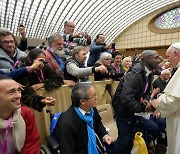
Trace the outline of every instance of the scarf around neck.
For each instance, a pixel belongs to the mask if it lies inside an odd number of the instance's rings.
[[[93,117],[94,113],[93,109],[90,109],[90,114],[88,115],[83,115],[77,107],[74,107],[75,110],[80,119],[81,119],[85,122],[86,122],[87,129],[88,135],[88,154],[98,154],[98,151],[96,145],[96,138],[93,126]]]
[[[12,128],[12,132],[13,136],[14,145],[17,151],[20,152],[23,147],[25,142],[26,132],[26,125],[24,120],[22,116],[21,115],[21,109],[17,109],[17,110],[13,112],[11,125],[9,126]],[[7,120],[4,120],[0,118],[0,129],[5,129],[7,124]]]

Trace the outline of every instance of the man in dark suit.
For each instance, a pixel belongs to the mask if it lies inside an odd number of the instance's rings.
[[[159,88],[160,89],[159,93],[163,93],[164,90],[166,86],[168,81],[170,78],[171,73],[170,72],[168,69],[166,69],[162,71],[160,76],[153,82],[153,88]],[[158,95],[156,94],[155,98],[158,98],[156,96]]]
[[[74,86],[74,87],[71,94],[72,104],[61,116],[56,128],[55,131],[56,140],[59,142],[60,146],[60,150],[62,154],[98,154],[96,143],[96,137],[95,133],[101,139],[108,144],[112,143],[111,142],[111,138],[107,133],[101,121],[101,117],[100,117],[96,108],[95,108],[97,104],[97,95],[96,95],[94,87],[89,83],[79,83]]]

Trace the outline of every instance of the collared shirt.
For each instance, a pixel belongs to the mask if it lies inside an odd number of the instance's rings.
[[[78,108],[83,115],[88,114],[90,114],[90,112],[87,112],[82,109],[79,107]]]
[[[152,74],[152,71],[151,71],[145,66],[146,73],[146,77],[148,77],[151,72]]]
[[[90,114],[90,112],[87,112],[82,109],[79,107],[78,106],[79,111],[84,115],[86,114]],[[103,139],[104,143],[105,141],[105,137],[109,134],[105,134],[107,135],[104,135],[102,139]],[[106,128],[106,131],[110,130],[108,129],[110,128]]]

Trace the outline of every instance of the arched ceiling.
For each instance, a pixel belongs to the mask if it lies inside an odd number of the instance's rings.
[[[69,20],[73,21],[76,25],[75,31],[78,32],[82,31],[90,34],[94,38],[99,33],[103,33],[106,37],[107,42],[113,41],[120,33],[132,24],[141,18],[154,11],[165,6],[174,3],[180,0],[0,0],[0,27],[5,27],[9,29],[17,36],[19,35],[17,27],[21,24],[25,25],[27,34],[27,37],[34,38],[38,38],[42,39],[48,36],[54,32],[58,32],[63,33],[63,25],[65,21]]]

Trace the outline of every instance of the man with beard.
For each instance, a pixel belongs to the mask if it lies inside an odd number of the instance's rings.
[[[114,96],[112,102],[113,107],[115,112],[115,116],[118,130],[118,137],[116,143],[115,141],[114,150],[114,154],[130,154],[133,144],[133,140],[135,135],[136,129],[136,124],[137,118],[136,113],[145,112],[146,106],[149,102],[150,97],[151,85],[153,76],[152,75],[152,71],[157,68],[158,64],[158,54],[156,51],[152,50],[147,50],[142,53],[141,60],[141,62],[133,66],[127,73],[119,84],[117,88]]]
[[[49,45],[45,51],[44,51],[46,55],[46,60],[52,69],[55,70],[58,75],[64,79],[64,64],[66,59],[65,54],[63,49],[64,41],[61,35],[62,34],[56,33],[52,34],[52,35],[48,37],[48,45]],[[65,84],[70,85],[68,86],[73,86],[75,83],[73,81],[69,80],[63,80]]]

